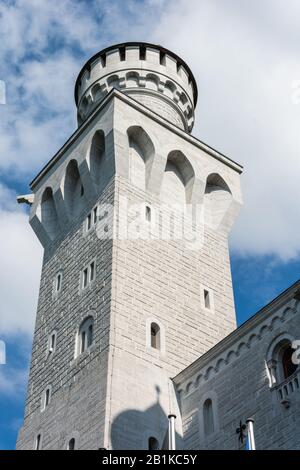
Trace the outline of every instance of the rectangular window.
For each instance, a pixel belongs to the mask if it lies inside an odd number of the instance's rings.
[[[87,233],[95,224],[96,226],[98,214],[98,207],[96,206],[88,215],[86,221],[86,229]]]

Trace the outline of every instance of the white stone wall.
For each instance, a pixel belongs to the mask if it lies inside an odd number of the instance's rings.
[[[240,183],[240,167],[126,96],[114,91],[86,121],[33,182],[35,196],[29,219],[45,250],[24,426],[20,432],[18,448],[32,448],[35,435],[42,431],[44,449],[64,448],[66,440],[72,433],[76,433],[79,448],[145,448],[149,437],[154,434],[162,446],[167,428],[167,414],[172,411],[179,415],[170,379],[235,328],[235,318],[227,239],[228,233],[241,204]],[[176,215],[179,220],[188,203],[201,212],[205,203],[206,182],[210,174],[217,174],[230,188],[229,204],[224,208],[217,228],[206,222],[200,224],[203,236],[201,245],[192,251],[183,240],[100,240],[94,230],[85,234],[86,218],[97,202],[115,202],[115,232],[127,214],[131,220],[134,216],[132,204],[147,202],[153,208],[161,206],[163,185],[168,204],[173,203],[174,179],[179,178],[181,205]],[[92,311],[95,323],[95,343],[88,353],[74,361],[75,336],[80,323]],[[165,334],[164,347],[161,352],[149,348],[146,325],[152,320],[160,323]],[[96,279],[83,294],[80,290],[80,272],[93,259],[96,263]],[[57,350],[49,365],[45,358],[48,335],[55,329],[57,333]],[[48,384],[52,389],[51,403],[44,413],[40,411],[40,398]],[[53,299],[53,281],[58,271],[63,273],[63,289],[59,296]],[[203,286],[211,292],[213,311],[203,307]],[[168,162],[176,166],[172,182],[164,181],[164,173]],[[138,165],[130,163],[133,146],[138,150]],[[120,202],[126,196],[130,209],[128,215]],[[99,150],[100,160],[91,162],[91,153]],[[51,206],[50,217],[42,217],[45,200],[47,212]],[[181,427],[179,417],[177,423],[178,442],[180,442]],[[165,216],[171,209],[167,206],[161,209]],[[71,180],[67,173],[71,164],[73,173]],[[136,184],[139,179],[144,179],[143,185]],[[72,203],[73,194],[79,203]]]
[[[290,378],[271,387],[267,364],[269,347],[282,337],[290,338],[296,340],[300,338],[300,302],[294,299],[294,294],[299,287],[298,283],[251,319],[181,373],[174,379],[179,393],[182,416],[184,441],[183,445],[185,449],[240,449],[236,431],[240,422],[245,423],[247,418],[253,416],[256,446],[258,450],[299,449],[300,437],[299,425],[300,407],[300,380],[300,369]],[[206,398],[211,398],[216,419],[215,430],[208,436],[203,429],[203,403]],[[289,394],[283,398],[289,401],[289,408],[279,395],[279,391],[286,383]],[[290,387],[292,381],[292,392]]]
[[[88,67],[84,67],[76,92],[76,97],[78,104],[78,111],[79,123],[83,122],[90,113],[113,88],[118,89],[129,95],[174,124],[187,131],[191,131],[194,123],[194,112],[196,92],[190,74],[180,60],[176,60],[171,54],[166,53],[161,57],[159,46],[155,47],[149,46],[145,48],[145,56],[143,61],[140,56],[141,45],[126,45],[124,49],[124,57],[122,61],[119,47],[110,50],[101,56],[97,57]]]

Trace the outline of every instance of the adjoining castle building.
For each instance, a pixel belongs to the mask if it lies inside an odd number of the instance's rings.
[[[30,223],[44,248],[44,256],[24,422],[17,441],[17,449],[168,449],[170,421],[176,427],[176,449],[238,449],[244,446],[243,433],[237,434],[237,428],[249,418],[253,418],[257,449],[300,449],[300,373],[295,342],[300,336],[300,282],[295,284],[237,329],[236,324],[228,246],[228,235],[242,204],[240,182],[241,166],[191,135],[198,94],[194,76],[185,62],[172,52],[157,45],[142,43],[127,43],[109,47],[92,57],[81,70],[75,85],[75,96],[79,127],[31,183],[32,194],[20,197],[18,201],[30,204]]]

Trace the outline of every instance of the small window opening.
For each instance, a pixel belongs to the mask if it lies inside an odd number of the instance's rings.
[[[93,210],[93,222],[95,225],[97,221],[97,217],[98,207],[95,207]]]
[[[213,406],[212,401],[211,399],[207,399],[204,403],[203,408],[204,431],[206,435],[211,435],[214,431],[214,425]]]
[[[150,437],[148,441],[148,450],[159,450],[159,445],[158,440],[154,437]]]
[[[53,333],[52,335],[51,333],[49,348],[49,353],[51,354],[53,353],[55,349],[56,337],[55,333]]]
[[[160,349],[160,330],[159,326],[155,323],[152,323],[151,326],[151,347],[155,349]]]
[[[71,438],[68,443],[67,450],[75,450],[75,439],[73,438]]]
[[[49,404],[50,400],[50,389],[46,389],[45,396],[45,406],[46,408]]]
[[[204,289],[204,302],[205,308],[210,309],[210,295],[208,290]]]
[[[86,341],[86,332],[84,331],[82,331],[81,336],[81,351],[79,352],[83,353],[85,351]]]
[[[62,275],[59,273],[56,278],[56,292],[59,292],[61,289],[61,285]]]
[[[146,219],[149,223],[151,220],[151,208],[148,206],[146,206]]]
[[[91,283],[94,279],[95,275],[95,264],[93,261],[90,265],[90,281]]]
[[[88,279],[88,268],[85,268],[83,272],[83,287],[84,289],[87,285]]]
[[[36,438],[35,446],[35,450],[40,450],[41,448],[41,434],[38,434]]]

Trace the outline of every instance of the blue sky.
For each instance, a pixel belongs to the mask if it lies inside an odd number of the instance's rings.
[[[130,0],[125,2],[117,0],[3,0],[0,5],[0,79],[6,83],[6,105],[0,104],[0,255],[2,269],[0,273],[0,337],[7,343],[7,365],[0,365],[0,449],[14,448],[17,431],[22,420],[27,375],[41,264],[42,250],[27,222],[26,209],[15,204],[16,194],[28,193],[28,183],[76,128],[76,113],[73,98],[75,79],[85,61],[100,49],[117,42],[139,40],[161,44],[183,57],[192,69],[198,84],[199,94],[194,135],[244,165],[245,169],[242,179],[244,205],[231,237],[232,270],[238,322],[242,322],[300,277],[299,209],[300,133],[300,103],[299,96],[300,70],[299,55],[300,33],[298,25],[300,6],[298,0],[289,0],[288,10],[284,0],[188,0]]]

